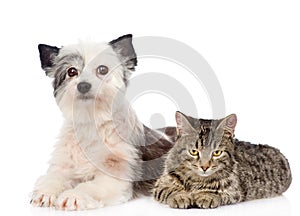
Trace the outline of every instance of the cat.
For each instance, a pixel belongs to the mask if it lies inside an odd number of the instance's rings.
[[[267,145],[257,145],[246,142],[240,141],[234,138],[234,132],[237,121],[236,115],[232,114],[220,120],[213,120],[197,119],[187,116],[180,112],[176,112],[177,132],[178,135],[174,146],[169,152],[166,157],[164,173],[156,182],[152,192],[155,200],[168,205],[173,208],[215,208],[222,205],[226,205],[240,202],[250,200],[273,197],[281,194],[287,190],[291,183],[292,177],[288,161],[279,150]]]

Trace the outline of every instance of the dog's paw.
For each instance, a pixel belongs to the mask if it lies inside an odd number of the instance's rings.
[[[83,210],[94,209],[98,208],[103,207],[103,203],[99,201],[94,199],[94,198],[87,194],[82,192],[75,189],[71,189],[64,192],[59,196],[57,200],[55,205],[56,209],[63,210],[75,211],[76,210]]]
[[[34,193],[33,194],[30,203],[32,205],[36,207],[53,207],[56,201],[56,195],[52,194],[48,194],[36,192]]]

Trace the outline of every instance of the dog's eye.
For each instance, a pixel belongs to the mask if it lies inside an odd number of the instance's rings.
[[[104,65],[100,65],[97,69],[97,73],[103,75],[107,74],[108,72],[108,67]]]
[[[67,73],[69,77],[73,77],[78,75],[78,70],[76,68],[72,67],[68,69],[67,72]]]

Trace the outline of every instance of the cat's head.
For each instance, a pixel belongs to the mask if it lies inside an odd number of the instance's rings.
[[[232,140],[234,135],[234,130],[237,122],[237,118],[235,114],[232,114],[222,119],[216,120],[197,119],[186,116],[182,113],[176,111],[177,132],[178,136],[172,153],[172,157],[178,157],[178,161],[173,161],[173,170],[177,166],[182,166],[202,177],[207,177],[212,175],[220,170],[228,169],[228,168],[232,162],[231,154],[232,155],[234,148]]]

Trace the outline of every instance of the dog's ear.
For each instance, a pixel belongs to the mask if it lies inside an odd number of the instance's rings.
[[[127,34],[120,37],[111,41],[109,43],[112,47],[116,53],[118,53],[120,57],[122,62],[125,64],[128,69],[133,70],[134,70],[134,68],[137,64],[137,59],[136,55],[132,42],[132,36],[131,34]]]
[[[51,46],[43,44],[39,44],[38,47],[39,52],[40,56],[41,65],[42,69],[44,69],[46,71],[46,75],[48,75],[47,69],[52,67],[53,66],[53,62],[54,58],[58,55],[60,49],[54,46]]]

